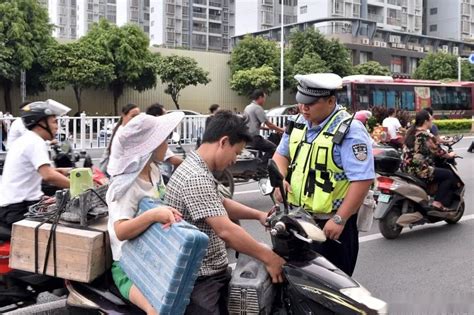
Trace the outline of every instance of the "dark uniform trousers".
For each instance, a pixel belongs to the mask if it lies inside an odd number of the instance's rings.
[[[313,250],[322,255],[340,269],[350,276],[353,274],[357,259],[359,249],[359,245],[357,223],[357,213],[348,219],[345,225],[342,233],[338,240],[340,243],[329,239],[325,242],[321,243],[313,243]],[[315,221],[319,226],[322,229],[328,220],[320,220],[316,219]]]

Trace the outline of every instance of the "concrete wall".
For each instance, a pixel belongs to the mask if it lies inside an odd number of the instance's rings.
[[[209,106],[214,103],[220,104],[222,108],[242,110],[249,102],[248,97],[240,96],[230,88],[230,70],[228,64],[230,58],[228,54],[158,48],[151,47],[152,52],[158,52],[164,56],[173,54],[193,57],[204,70],[209,71],[209,75],[212,81],[206,85],[191,86],[182,90],[179,102],[182,109],[188,109],[203,113],[207,113]],[[119,108],[128,103],[135,103],[143,109],[155,102],[159,102],[169,109],[175,108],[170,96],[164,93],[166,87],[158,80],[157,86],[153,89],[140,93],[131,89],[127,89],[119,100]],[[88,115],[102,114],[113,114],[113,98],[111,92],[104,90],[88,90],[83,92],[82,98],[83,108]],[[41,94],[28,96],[27,100],[41,100],[51,98],[70,106],[74,114],[77,110],[76,102],[72,88],[58,91],[50,90]],[[14,114],[18,114],[17,106],[21,103],[20,89],[16,86],[11,93],[13,110]],[[267,100],[266,108],[274,107],[279,105],[279,91],[274,91]],[[285,104],[291,104],[295,103],[293,94],[285,93]],[[0,111],[5,112],[4,95],[0,86]]]

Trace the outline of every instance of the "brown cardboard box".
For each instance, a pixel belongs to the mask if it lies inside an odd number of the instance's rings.
[[[93,231],[58,225],[56,229],[56,255],[57,263],[56,265],[57,277],[65,279],[89,283],[102,274],[105,270],[111,266],[111,253],[108,235],[104,246],[103,233],[98,231]],[[14,224],[12,229],[11,248],[11,252],[9,266],[14,269],[32,272],[35,272],[35,228],[40,222],[29,220],[23,220]],[[39,227],[38,238],[38,274],[43,272],[47,244],[50,233],[51,224],[47,223]],[[51,246],[46,274],[54,277],[54,265],[53,246]],[[89,227],[102,231],[107,231],[107,218],[104,218]]]

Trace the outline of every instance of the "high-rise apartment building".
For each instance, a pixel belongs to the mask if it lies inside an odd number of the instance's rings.
[[[39,0],[39,3],[43,5],[48,11],[50,23],[54,24],[56,26],[53,30],[53,36],[58,38],[73,39],[77,38],[77,9],[76,11],[77,1],[75,0]]]
[[[458,40],[474,40],[474,0],[425,0],[425,18],[424,33],[425,35]]]
[[[150,0],[39,0],[40,3],[48,9],[50,22],[56,26],[53,31],[53,36],[59,38],[72,39],[76,39],[86,34],[93,24],[103,18],[107,19],[110,22],[120,26],[127,23],[134,23],[140,26],[140,28],[149,34],[150,22]]]
[[[235,34],[240,35],[250,33],[267,29],[281,25],[281,4],[282,0],[236,0],[236,15]],[[298,0],[283,0],[284,10],[284,24],[297,23],[297,18]]]
[[[419,34],[423,33],[422,32],[423,0],[299,0],[297,13],[298,15],[298,22],[303,22],[316,19],[344,17],[349,18],[353,17],[366,19],[377,22],[377,27],[388,30]],[[324,33],[333,33],[335,28],[341,28],[345,27],[345,22],[331,22],[329,23],[321,24],[321,31]]]
[[[194,50],[217,51],[229,52],[230,48],[230,39],[234,35],[235,15],[235,4],[236,0],[152,0],[150,10],[150,41],[152,45],[161,45],[167,47],[181,47]]]

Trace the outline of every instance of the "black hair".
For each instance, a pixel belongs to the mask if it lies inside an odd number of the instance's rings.
[[[265,91],[261,89],[257,89],[253,91],[250,95],[251,100],[255,101],[256,100],[261,97],[264,97],[265,95]]]
[[[206,128],[202,139],[202,143],[214,143],[218,141],[225,136],[229,137],[229,141],[232,146],[238,143],[244,142],[248,143],[252,141],[252,137],[249,133],[248,128],[243,118],[242,118],[228,110],[219,110],[213,117],[206,126]]]
[[[123,121],[123,116],[127,115],[130,111],[138,107],[137,105],[130,103],[122,107],[121,111],[121,115],[122,114],[113,130],[112,134],[109,144],[107,151],[110,156],[111,150],[111,145],[117,131],[120,126],[122,125]]]
[[[146,114],[154,116],[160,116],[164,115],[166,110],[165,110],[164,106],[158,103],[155,103],[151,105],[146,109]]]
[[[220,107],[220,105],[218,104],[212,104],[209,108],[209,112],[212,114],[214,114]]]
[[[433,115],[433,111],[431,107],[428,107],[423,109],[428,112],[432,117]]]
[[[392,116],[396,111],[395,108],[389,108],[388,111],[388,116]]]
[[[421,127],[426,121],[430,120],[431,117],[429,112],[425,110],[421,110],[423,111],[418,112],[415,117],[415,122],[413,126],[411,126],[407,132],[405,140],[405,145],[409,148],[413,148],[414,146],[416,135],[416,131],[417,127]]]

